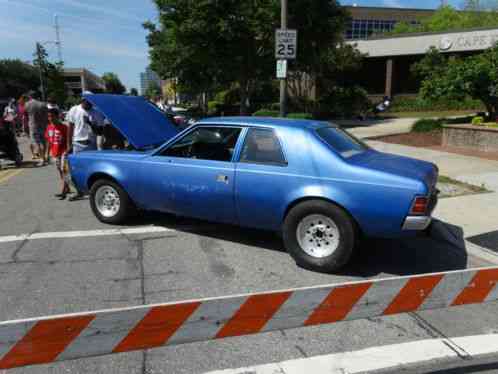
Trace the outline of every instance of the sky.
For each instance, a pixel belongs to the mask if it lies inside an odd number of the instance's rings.
[[[36,42],[55,41],[54,14],[58,14],[62,44],[62,54],[65,67],[75,68],[84,67],[100,75],[106,72],[116,72],[128,89],[134,87],[139,89],[139,75],[149,63],[146,33],[141,24],[147,20],[157,21],[157,11],[152,0],[0,0],[0,58],[18,58],[24,61],[32,60]],[[50,60],[57,61],[57,51],[54,43],[46,43]]]
[[[0,0],[0,58],[18,58],[24,61],[32,60],[36,42],[55,41],[54,15],[58,14],[61,33],[63,59],[66,67],[77,68],[84,67],[100,75],[106,72],[116,72],[128,89],[134,87],[139,89],[139,75],[149,63],[146,33],[141,24],[147,20],[157,21],[157,12],[152,0]],[[341,4],[348,5],[355,3],[359,6],[378,6],[416,8],[437,8],[440,4],[439,0],[343,0]],[[57,52],[54,44],[48,42],[46,46],[51,60],[57,61]],[[459,6],[458,0],[451,0],[450,4]]]

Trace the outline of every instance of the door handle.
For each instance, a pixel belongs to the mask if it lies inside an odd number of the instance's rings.
[[[217,176],[217,182],[228,184],[229,180],[228,176],[224,175],[221,175],[221,174]]]

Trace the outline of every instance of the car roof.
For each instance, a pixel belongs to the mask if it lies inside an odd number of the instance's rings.
[[[237,124],[238,125],[247,125],[256,127],[258,126],[265,127],[296,128],[307,128],[314,129],[326,126],[331,126],[336,127],[338,126],[330,122],[311,120],[282,118],[264,117],[236,116],[232,117],[219,117],[207,118],[199,121],[197,124],[208,124],[231,125]]]

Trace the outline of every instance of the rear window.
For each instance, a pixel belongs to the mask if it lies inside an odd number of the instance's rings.
[[[316,130],[319,137],[329,145],[343,157],[347,158],[364,151],[368,149],[367,145],[347,132],[339,128],[333,127],[324,127]]]

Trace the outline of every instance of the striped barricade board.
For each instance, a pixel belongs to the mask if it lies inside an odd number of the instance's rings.
[[[75,359],[191,342],[212,340],[258,333],[365,318],[494,301],[498,301],[498,267],[493,267],[383,279],[379,279],[268,292],[167,303],[3,322],[0,326],[0,369]]]

